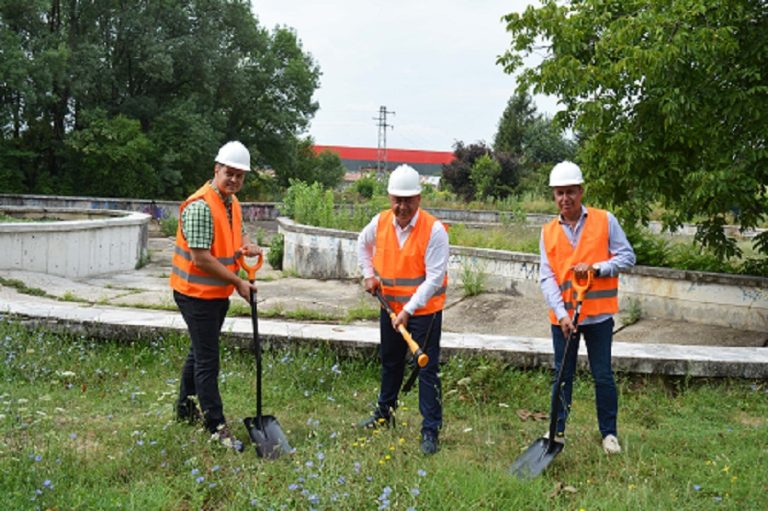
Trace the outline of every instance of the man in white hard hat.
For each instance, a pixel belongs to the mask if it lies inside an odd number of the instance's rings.
[[[428,364],[419,370],[419,408],[423,418],[421,432],[421,451],[427,455],[435,454],[439,446],[438,434],[442,424],[441,383],[438,375],[442,316],[446,295],[449,246],[447,231],[441,222],[421,208],[421,187],[417,170],[402,164],[391,173],[388,184],[388,193],[391,208],[376,215],[360,234],[358,240],[358,256],[366,291],[374,295],[378,289],[396,314],[393,321],[382,308],[380,319],[380,336],[381,382],[377,405],[371,417],[361,422],[360,427],[372,428],[392,424],[404,375],[407,344],[397,330],[400,325],[405,326],[429,358]]]
[[[175,300],[188,327],[190,339],[190,349],[182,370],[179,396],[176,406],[177,419],[191,423],[202,421],[210,433],[226,447],[242,451],[243,445],[228,428],[218,387],[220,331],[229,306],[229,297],[235,290],[245,301],[250,301],[250,291],[256,287],[238,276],[240,255],[251,256],[262,255],[261,248],[250,241],[243,228],[240,204],[235,195],[242,187],[246,175],[250,170],[250,153],[241,142],[233,141],[223,145],[216,156],[213,177],[181,204],[170,281]],[[191,396],[197,396],[201,411]]]
[[[540,285],[548,305],[555,358],[555,376],[564,364],[562,389],[555,441],[563,442],[566,419],[571,404],[572,388],[580,336],[584,336],[591,371],[595,385],[596,409],[603,450],[610,455],[621,451],[617,436],[618,396],[611,363],[611,349],[614,323],[613,316],[618,310],[618,273],[635,265],[635,254],[624,232],[613,214],[604,210],[582,206],[584,180],[580,168],[570,161],[563,161],[552,168],[549,184],[560,215],[543,227],[540,242]],[[575,278],[582,282],[589,272],[593,274],[593,283],[583,300],[577,328],[573,322],[574,304],[571,284]],[[564,353],[565,342],[569,336],[573,336],[568,353]],[[553,385],[552,400],[561,391]]]

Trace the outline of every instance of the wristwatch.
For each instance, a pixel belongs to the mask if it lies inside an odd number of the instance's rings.
[[[599,277],[600,275],[600,266],[597,264],[593,264],[592,267],[593,272],[595,277]]]

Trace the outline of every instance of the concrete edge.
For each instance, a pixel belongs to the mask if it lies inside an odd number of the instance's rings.
[[[662,344],[640,344],[615,342],[613,346],[614,369],[618,372],[675,376],[768,379],[768,348],[735,348]],[[99,338],[137,339],[165,332],[186,332],[186,327],[179,313],[164,311],[54,303],[17,302],[0,304],[0,312],[25,321],[71,332],[79,332]],[[267,347],[293,346],[302,341],[314,344],[323,344],[341,353],[356,355],[374,356],[378,345],[379,333],[377,327],[259,320],[259,331]],[[480,355],[499,358],[513,366],[521,368],[552,367],[551,339],[545,338],[504,336],[443,332],[441,348],[443,357]],[[246,348],[252,339],[251,318],[227,318],[223,328],[225,341]],[[579,367],[587,367],[586,350],[582,342],[579,354]]]

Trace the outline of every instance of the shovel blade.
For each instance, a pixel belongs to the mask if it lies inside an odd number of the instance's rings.
[[[283,432],[277,419],[274,416],[264,415],[260,417],[253,417],[245,418],[244,423],[248,431],[250,438],[255,445],[257,456],[268,459],[277,459],[283,454],[287,454],[294,451],[289,444],[287,438]]]
[[[537,476],[546,469],[546,468],[563,449],[564,445],[562,443],[551,441],[547,438],[541,437],[532,443],[513,463],[510,468],[510,473],[516,476],[520,479],[531,479]]]

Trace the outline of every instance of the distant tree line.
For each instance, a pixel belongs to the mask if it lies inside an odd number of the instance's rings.
[[[238,138],[250,148],[253,166],[274,168],[279,183],[287,184],[290,177],[340,179],[343,171],[339,160],[331,155],[314,156],[309,138],[299,138],[319,106],[311,98],[319,84],[320,68],[302,48],[294,32],[286,28],[265,29],[259,25],[246,0],[173,0],[153,2],[30,0],[1,0],[0,5],[0,188],[5,192],[172,198],[184,197],[211,175],[215,153],[223,142]],[[248,193],[258,194],[259,179],[250,180]]]

